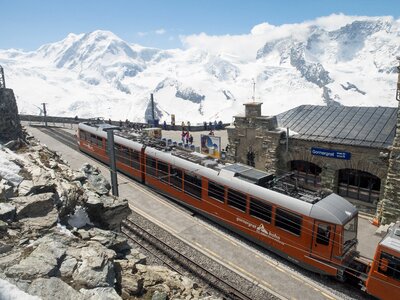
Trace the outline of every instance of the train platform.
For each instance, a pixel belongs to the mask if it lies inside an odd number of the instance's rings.
[[[335,288],[346,290],[332,280],[323,279],[315,274],[302,275],[298,268],[292,265],[287,261],[276,257],[265,250],[261,250],[227,233],[223,230],[193,215],[189,212],[148,188],[122,175],[118,175],[120,197],[128,199],[132,209],[164,228],[179,238],[215,260],[246,277],[256,285],[260,285],[274,295],[282,299],[364,299],[368,296],[361,292],[349,291],[337,292]],[[79,169],[87,162],[99,167],[103,175],[109,179],[109,170],[98,162],[60,142],[63,139],[57,139],[45,133],[38,128],[28,127],[29,132],[52,150],[59,152],[72,168]],[[371,258],[381,237],[374,234],[377,228],[371,224],[371,220],[364,215],[360,215],[358,224],[360,244],[359,249],[362,255]],[[57,129],[72,133],[72,129]]]

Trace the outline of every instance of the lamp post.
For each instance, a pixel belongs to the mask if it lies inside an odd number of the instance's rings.
[[[119,196],[118,187],[117,176],[116,161],[115,157],[114,140],[114,130],[121,130],[120,127],[114,126],[102,129],[107,132],[108,151],[109,155],[109,161],[111,180],[112,190],[112,194],[115,196]]]

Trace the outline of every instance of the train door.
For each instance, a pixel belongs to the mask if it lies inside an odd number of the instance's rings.
[[[330,259],[332,251],[333,241],[334,226],[330,224],[322,222],[315,221],[314,226],[314,230],[312,248],[312,254],[321,258]]]

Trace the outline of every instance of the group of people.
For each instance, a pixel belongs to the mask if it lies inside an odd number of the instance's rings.
[[[189,132],[189,130],[185,130],[185,127],[184,129],[183,127],[181,136],[182,140],[183,145],[184,144],[188,144],[192,145],[193,143],[193,137]]]

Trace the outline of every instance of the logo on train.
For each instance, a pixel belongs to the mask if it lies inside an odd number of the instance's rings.
[[[262,223],[258,226],[244,219],[238,217],[235,219],[239,222],[244,224],[250,228],[256,229],[255,230],[256,232],[281,244],[283,245],[285,244],[281,241],[280,240],[280,236],[275,233],[272,232],[267,230]]]
[[[284,243],[280,241],[280,235],[279,237],[276,233],[272,233],[271,231],[266,230],[263,224],[262,223],[257,227],[256,231],[262,235],[266,236],[267,237],[275,240],[279,243],[283,245]]]

